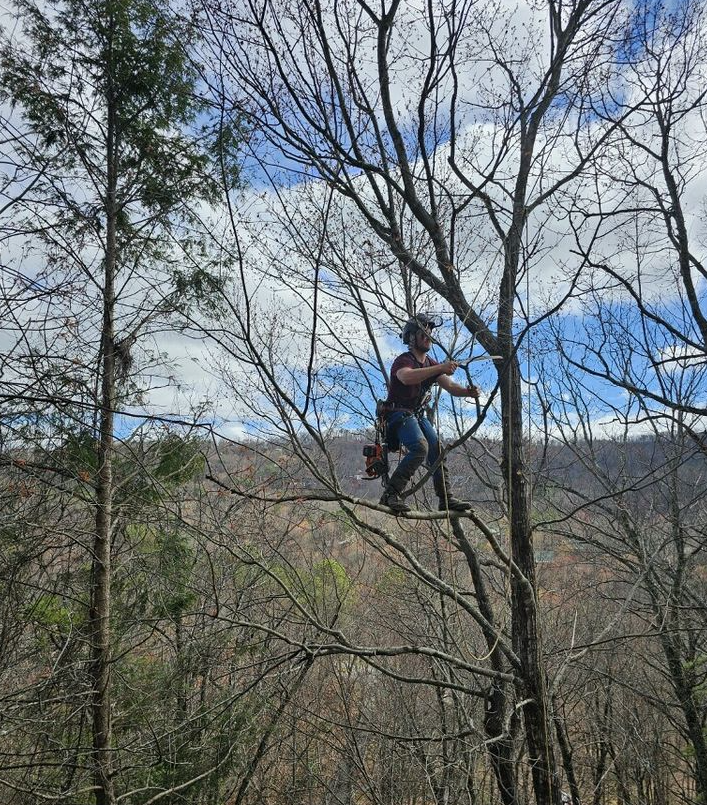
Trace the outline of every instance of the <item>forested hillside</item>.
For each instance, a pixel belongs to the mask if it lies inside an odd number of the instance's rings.
[[[474,508],[491,540],[470,520],[405,520],[391,526],[389,515],[312,500],[321,493],[292,459],[284,475],[282,446],[217,444],[156,434],[126,441],[117,457],[112,598],[113,744],[119,761],[114,780],[121,790],[149,801],[154,792],[188,788],[191,802],[270,801],[424,801],[444,790],[451,801],[493,801],[496,796],[485,758],[484,703],[496,677],[481,630],[480,604],[493,608],[498,640],[507,641],[507,580],[502,561],[509,539],[490,492],[495,463],[493,442],[470,447],[467,470],[487,497]],[[621,795],[649,798],[691,789],[690,757],[672,674],[660,640],[680,638],[659,621],[673,616],[664,592],[683,573],[680,622],[686,626],[682,670],[700,683],[707,568],[700,538],[704,519],[705,454],[694,452],[677,467],[658,438],[575,446],[597,458],[590,471],[565,446],[535,470],[533,516],[541,610],[559,746],[578,792],[595,791],[610,802]],[[86,677],[87,609],[90,586],[91,483],[96,471],[90,444],[71,437],[54,448],[3,452],[3,753],[8,801],[30,802],[30,792],[88,798],[90,764],[85,708],[91,685]],[[361,464],[362,439],[337,438],[329,446],[346,495],[359,493],[349,474]],[[681,476],[680,529],[689,548],[681,568],[669,491]],[[623,474],[623,494],[582,506],[604,478]],[[486,602],[475,592],[480,578],[486,580]],[[287,504],[257,498],[287,495]],[[463,476],[463,457],[452,462]]]

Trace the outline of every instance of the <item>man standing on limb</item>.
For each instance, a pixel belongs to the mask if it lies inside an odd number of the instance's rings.
[[[430,468],[439,460],[440,445],[436,431],[425,410],[426,396],[435,383],[453,396],[478,398],[479,390],[476,386],[461,386],[450,379],[459,365],[452,360],[440,363],[427,356],[432,344],[431,332],[442,322],[424,314],[420,314],[406,322],[401,338],[410,349],[396,358],[391,368],[388,396],[384,404],[389,447],[394,450],[401,443],[407,452],[390,478],[380,502],[396,513],[408,512],[411,508],[403,501],[403,492],[416,471],[423,463]],[[454,497],[451,491],[446,464],[443,459],[433,473],[433,486],[438,497],[440,510],[463,511],[470,509],[471,504]]]

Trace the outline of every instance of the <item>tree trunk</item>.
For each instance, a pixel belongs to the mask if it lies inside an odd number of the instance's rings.
[[[510,720],[507,715],[507,694],[506,687],[503,683],[496,681],[489,688],[485,696],[484,721],[484,729],[489,740],[488,750],[499,791],[502,805],[514,805],[517,801],[515,778],[515,761],[512,735],[506,733],[506,722]],[[480,612],[490,625],[495,623],[495,615],[476,554],[468,540],[462,523],[456,517],[452,522],[453,531],[467,562]],[[492,666],[497,672],[508,672],[508,666],[499,647],[494,630],[483,630],[486,641]]]
[[[502,469],[505,481],[508,503],[512,559],[526,580],[520,580],[515,573],[511,575],[512,637],[514,650],[521,662],[522,672],[518,685],[520,696],[527,701],[523,709],[528,752],[531,769],[536,805],[560,805],[560,792],[556,771],[549,699],[542,659],[542,648],[536,597],[536,572],[531,529],[526,471],[523,458],[523,445],[522,408],[519,365],[515,357],[506,352],[505,375],[501,380],[503,439]]]
[[[660,637],[662,647],[667,663],[673,687],[685,720],[686,729],[694,754],[694,778],[698,803],[707,803],[707,744],[698,705],[695,698],[695,685],[688,681],[685,669],[685,664],[669,635],[663,632]],[[659,613],[659,608],[656,604],[655,609]],[[680,638],[676,636],[675,643]]]
[[[96,507],[90,619],[92,635],[91,656],[94,768],[97,805],[112,805],[115,800],[112,781],[110,687],[110,608],[113,471],[113,416],[114,384],[112,263],[109,250],[106,255],[106,285],[104,289],[104,307],[102,345],[102,379],[100,409],[100,437],[98,455],[98,472],[96,492]]]
[[[573,751],[570,744],[565,724],[562,719],[557,714],[557,709],[555,709],[555,725],[559,749],[562,757],[562,762],[566,776],[572,802],[572,805],[581,805],[580,791],[575,772],[573,757]]]
[[[116,116],[111,77],[112,61],[109,56],[107,70],[107,102],[106,163],[107,174],[106,213],[106,241],[104,263],[103,308],[101,343],[102,373],[100,399],[100,428],[96,490],[96,507],[90,618],[92,637],[91,653],[92,699],[95,800],[97,805],[114,805],[115,801],[112,774],[110,667],[111,661],[110,623],[111,587],[111,563],[113,480],[113,440],[115,397],[115,362],[114,339],[115,278],[117,262],[117,247],[116,238],[117,216]]]

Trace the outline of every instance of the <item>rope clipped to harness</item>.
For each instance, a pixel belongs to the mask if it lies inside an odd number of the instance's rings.
[[[389,409],[384,401],[377,401],[375,425],[375,443],[364,445],[362,453],[366,460],[365,472],[367,477],[363,480],[375,480],[380,478],[384,487],[388,484],[389,469],[387,435],[386,414]]]

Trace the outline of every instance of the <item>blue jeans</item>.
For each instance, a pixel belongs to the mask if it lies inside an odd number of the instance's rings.
[[[394,475],[402,481],[409,481],[419,467],[423,464],[429,467],[437,462],[440,450],[438,437],[433,425],[424,415],[417,417],[404,411],[393,411],[387,415],[387,423],[388,433],[405,446],[407,453],[400,462]],[[433,479],[436,487],[443,482],[443,468],[441,464],[433,473]]]

